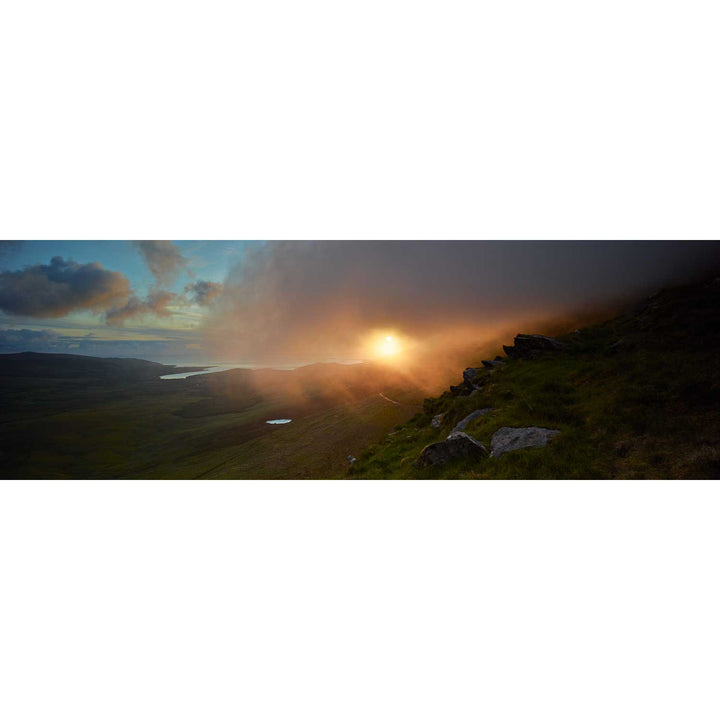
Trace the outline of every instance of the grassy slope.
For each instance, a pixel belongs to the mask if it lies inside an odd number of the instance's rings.
[[[427,408],[362,455],[347,476],[359,478],[649,478],[720,478],[720,283],[664,291],[630,314],[561,338],[571,345],[571,350],[536,360],[514,360],[492,374],[485,388],[473,397],[455,397],[449,394],[425,402]],[[425,445],[444,439],[452,426],[475,409],[492,406],[495,410],[466,427],[466,431],[489,447],[493,432],[503,426],[539,426],[559,429],[563,432],[545,448],[524,449],[478,462],[461,462],[418,471],[411,466]],[[431,416],[446,411],[445,425],[440,429],[430,427]]]
[[[393,387],[392,396],[408,405],[393,405],[361,384],[353,390],[355,402],[346,402],[341,392],[349,387],[354,376],[370,372],[365,368],[328,368],[302,371],[320,374],[314,394],[309,400],[298,397],[294,386],[284,387],[282,383],[295,374],[270,372],[262,375],[268,387],[258,391],[246,378],[255,371],[233,371],[183,380],[141,380],[108,382],[103,378],[0,377],[0,478],[256,478],[339,477],[345,472],[348,453],[358,454],[364,446],[376,441],[395,425],[408,419],[421,401],[421,395]],[[269,426],[265,420],[278,417],[294,418],[289,426]],[[385,377],[378,378],[379,386],[386,390]]]

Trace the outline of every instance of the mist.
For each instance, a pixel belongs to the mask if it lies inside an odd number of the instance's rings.
[[[719,268],[720,244],[713,242],[643,242],[441,241],[367,242],[321,241],[313,242],[272,242],[250,251],[244,261],[232,267],[204,327],[206,342],[217,356],[240,361],[363,359],[373,356],[367,346],[367,336],[374,331],[387,332],[404,339],[403,362],[410,363],[413,357],[450,353],[459,348],[508,339],[517,332],[540,332],[542,327],[567,325],[572,319],[611,312],[621,304],[671,284],[690,281]]]

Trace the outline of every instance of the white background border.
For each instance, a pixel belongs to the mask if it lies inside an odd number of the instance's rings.
[[[6,238],[718,238],[718,9],[714,2],[254,2],[7,2],[0,5],[0,236]],[[5,719],[376,718],[718,718],[718,484],[710,482],[406,483],[24,483],[0,487],[0,713]]]
[[[138,0],[120,2],[5,0],[0,8],[0,58],[3,110],[0,114],[1,238],[337,239],[397,238],[514,239],[717,239],[720,152],[717,31],[720,12],[715,2],[612,0],[591,3],[563,0],[536,2],[365,0],[361,2],[267,0],[263,2]]]

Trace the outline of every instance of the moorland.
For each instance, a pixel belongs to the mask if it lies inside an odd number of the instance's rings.
[[[413,415],[422,404],[423,394],[387,367],[368,365],[317,364],[290,370],[237,369],[167,381],[161,375],[202,369],[169,366],[142,360],[110,359],[39,353],[19,353],[0,356],[0,475],[4,478],[279,478],[336,477],[344,474],[350,454],[355,454]],[[292,419],[290,424],[271,425],[266,421],[277,418]]]

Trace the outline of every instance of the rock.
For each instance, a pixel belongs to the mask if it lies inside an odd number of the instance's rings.
[[[477,384],[480,379],[480,373],[483,368],[476,368],[468,367],[463,372],[463,380],[466,386],[471,390],[475,388]]]
[[[482,364],[488,369],[492,369],[506,365],[505,362],[501,360],[481,360]]]
[[[552,338],[541,335],[532,335],[520,334],[515,337],[513,346],[503,346],[503,349],[508,356],[512,358],[523,358],[534,359],[547,352],[555,352],[567,349],[567,345]]]
[[[606,354],[612,355],[622,351],[625,352],[629,352],[637,349],[638,345],[637,340],[631,340],[627,338],[622,338],[609,346],[605,350]]]
[[[421,468],[440,465],[456,460],[463,459],[479,460],[487,456],[487,449],[476,440],[463,432],[453,432],[443,441],[431,444],[425,447],[419,457],[412,466],[416,468]]]
[[[445,417],[445,413],[441,413],[436,415],[432,418],[431,425],[433,428],[438,429],[442,426]]]
[[[548,440],[561,433],[560,431],[537,427],[502,427],[493,434],[491,441],[491,451],[490,456],[496,458],[508,452],[529,447],[542,447],[546,445]]]
[[[347,457],[348,462],[352,465],[352,464],[356,462],[356,458],[353,456],[349,454]]]
[[[467,390],[467,388],[464,384],[462,385],[451,385],[450,388],[450,392],[454,395],[458,395]]]
[[[471,413],[466,417],[457,423],[452,430],[450,434],[464,430],[470,422],[492,411],[494,408],[486,407],[475,411]]]

